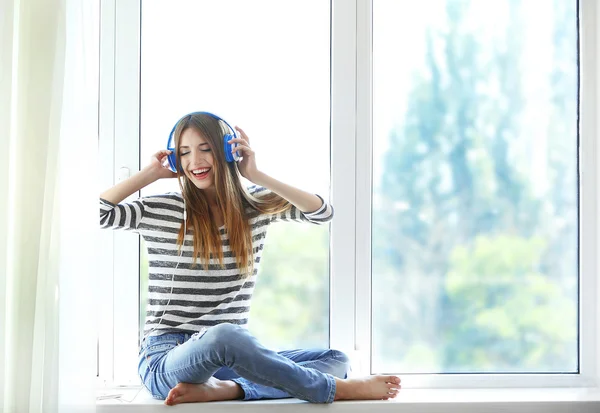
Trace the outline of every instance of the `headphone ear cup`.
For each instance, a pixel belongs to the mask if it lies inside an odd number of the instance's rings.
[[[237,144],[233,144],[236,146],[231,145],[228,141],[234,138],[234,136],[230,134],[225,134],[223,140],[224,138],[224,149],[227,162],[233,162],[238,160],[240,158],[239,157],[237,153],[238,152],[232,153],[233,148],[238,145]]]
[[[176,156],[173,149],[170,148],[168,149],[172,151],[168,156],[168,161],[170,168],[172,172],[176,172],[177,171],[176,164],[177,166],[177,161]]]

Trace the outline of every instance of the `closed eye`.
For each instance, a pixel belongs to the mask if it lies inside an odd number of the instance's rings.
[[[189,151],[184,152],[180,152],[180,157],[184,156],[190,153],[191,151],[187,150]],[[209,148],[207,149],[200,149],[200,151],[205,152],[211,152],[211,149]]]

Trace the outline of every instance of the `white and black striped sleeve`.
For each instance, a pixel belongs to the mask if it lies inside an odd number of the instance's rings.
[[[304,222],[308,222],[316,224],[323,224],[332,220],[334,215],[334,210],[332,205],[327,202],[319,195],[315,194],[322,202],[321,207],[315,211],[311,212],[303,212],[294,206],[293,206],[288,210],[271,216],[271,222],[285,221]],[[262,194],[266,194],[270,192],[269,190],[263,187],[256,186],[248,189],[253,196],[260,198]]]
[[[137,200],[130,203],[121,203],[116,205],[104,199],[100,198],[100,227],[103,228],[114,229],[137,230],[140,223],[144,215],[145,208],[143,203],[141,200]]]
[[[334,211],[333,206],[325,201],[320,195],[314,194],[321,199],[322,204],[320,208],[312,212],[303,212],[293,205],[290,209],[281,213],[273,215],[271,221],[273,222],[284,221],[307,222],[318,224],[325,224],[333,219]]]

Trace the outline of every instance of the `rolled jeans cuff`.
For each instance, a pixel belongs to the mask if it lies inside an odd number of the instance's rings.
[[[327,379],[328,384],[329,392],[327,399],[326,398],[325,403],[333,403],[333,402],[335,398],[336,390],[336,383],[335,379],[332,375],[328,374],[325,374]]]

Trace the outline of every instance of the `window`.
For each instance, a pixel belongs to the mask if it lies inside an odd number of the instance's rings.
[[[142,165],[155,152],[165,147],[168,135],[175,122],[184,114],[195,111],[210,111],[245,130],[256,153],[259,168],[275,178],[329,197],[330,9],[326,1],[315,0],[299,2],[292,6],[276,0],[246,1],[147,1],[141,2],[141,153]],[[329,227],[279,223],[270,228],[253,299],[249,328],[261,342],[273,348],[324,347],[329,346]],[[179,191],[177,181],[156,182],[142,190],[142,195]],[[140,295],[144,314],[147,277],[147,262],[142,258]],[[311,31],[304,30],[310,21]]]
[[[330,197],[337,213],[329,228],[290,224],[271,227],[253,301],[250,330],[271,348],[330,346],[350,354],[355,374],[401,373],[405,387],[588,387],[597,376],[598,303],[597,260],[596,47],[597,7],[594,0],[498,0],[494,1],[430,0],[419,2],[379,0],[320,1],[235,0],[211,1],[108,0],[102,3],[101,109],[100,144],[104,182],[111,183],[146,164],[150,155],[165,146],[169,131],[182,114],[199,110],[212,111],[248,131],[260,168],[283,181]],[[107,259],[99,348],[99,375],[115,385],[136,383],[138,331],[145,316],[147,267],[144,246],[130,233],[105,234],[100,248]],[[140,195],[179,190],[175,182],[162,181],[144,189]]]
[[[578,373],[579,202],[578,161],[578,60],[577,1],[569,0],[551,2],[434,0],[412,3],[375,0],[373,4],[374,152],[372,230],[373,333],[372,368],[374,372],[431,373]]]

